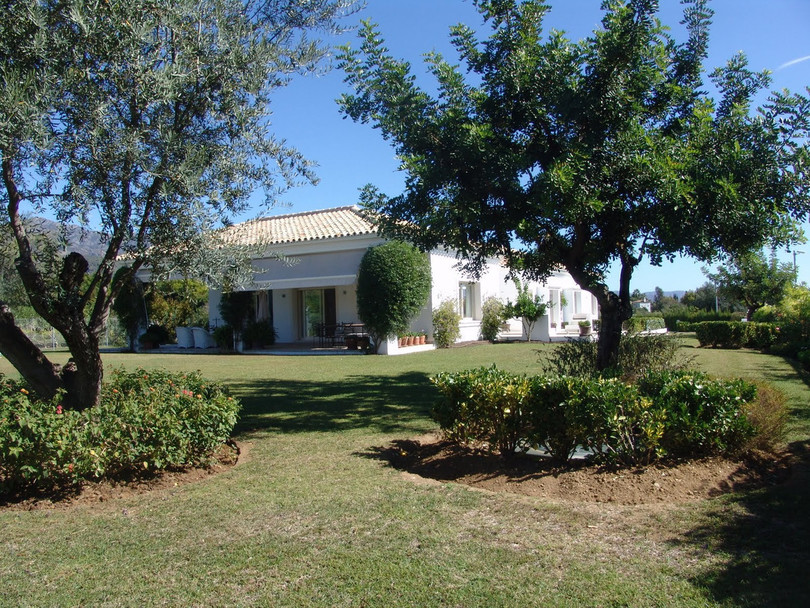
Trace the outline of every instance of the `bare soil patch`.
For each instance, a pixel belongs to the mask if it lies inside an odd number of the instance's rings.
[[[636,468],[612,470],[579,460],[569,467],[554,466],[548,459],[518,454],[511,461],[483,451],[459,446],[436,435],[428,435],[416,439],[400,440],[375,451],[377,456],[412,479],[462,483],[474,488],[495,492],[508,492],[565,501],[608,503],[629,505],[684,502],[707,498],[731,492],[783,483],[791,477],[798,463],[798,457],[788,450],[778,454],[755,454],[738,461],[719,458],[707,458],[695,461],[671,462]]]

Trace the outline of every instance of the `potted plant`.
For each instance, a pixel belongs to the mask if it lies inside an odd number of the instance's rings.
[[[423,346],[426,342],[426,332],[424,331],[422,331],[417,334],[418,339],[418,344]]]
[[[591,324],[589,320],[579,321],[580,336],[585,336],[590,335],[591,331]]]

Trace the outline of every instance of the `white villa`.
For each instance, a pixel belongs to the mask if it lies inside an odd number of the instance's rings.
[[[364,218],[357,207],[346,206],[316,211],[299,213],[252,220],[229,228],[231,240],[245,244],[266,243],[269,251],[282,254],[286,259],[282,261],[273,256],[255,259],[254,266],[259,269],[252,284],[243,288],[254,295],[256,320],[269,319],[279,335],[276,342],[305,345],[317,344],[320,327],[360,324],[356,309],[356,285],[359,263],[368,248],[384,242],[374,225]],[[430,299],[410,327],[413,332],[426,332],[430,344],[432,336],[432,310],[445,300],[455,301],[462,316],[460,341],[480,340],[482,304],[488,297],[516,300],[516,289],[499,260],[494,259],[480,278],[474,279],[458,269],[456,256],[447,251],[432,251],[429,256],[432,273],[432,290]],[[543,284],[530,282],[530,291],[539,295],[549,304],[548,313],[535,324],[531,339],[549,341],[579,334],[578,321],[598,319],[598,308],[594,296],[578,287],[568,273],[559,270]],[[221,292],[211,291],[209,295],[209,318],[212,326],[223,324],[218,314]],[[522,333],[522,322],[516,318],[503,330],[503,337],[519,339]],[[394,339],[380,346],[379,352],[393,354],[402,351]]]

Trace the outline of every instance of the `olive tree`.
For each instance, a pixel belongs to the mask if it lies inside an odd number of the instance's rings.
[[[381,215],[383,233],[427,249],[440,245],[456,250],[472,272],[481,269],[486,259],[500,255],[514,273],[542,281],[560,266],[597,299],[601,311],[598,368],[609,368],[617,356],[623,321],[631,317],[630,282],[635,268],[645,259],[656,265],[681,253],[704,261],[770,243],[784,246],[797,238],[797,221],[810,211],[807,135],[810,118],[809,98],[787,92],[774,93],[759,111],[752,110],[752,99],[769,84],[768,74],[751,72],[741,54],[709,75],[718,92],[716,100],[704,77],[711,13],[705,0],[684,2],[685,39],[679,42],[658,18],[656,0],[606,0],[601,27],[583,41],[570,41],[562,31],[543,31],[544,16],[551,8],[539,0],[474,0],[491,32],[483,39],[470,27],[457,25],[450,34],[464,67],[454,65],[435,52],[427,55],[427,65],[436,82],[435,95],[419,87],[410,65],[391,56],[379,31],[365,22],[359,48],[345,48],[340,60],[352,91],[341,98],[343,113],[357,121],[370,123],[393,143],[407,177],[404,193],[389,198],[371,186],[364,191],[363,204]],[[612,291],[605,279],[612,264],[620,266],[619,290]]]
[[[0,26],[0,167],[3,199],[16,249],[15,267],[34,310],[64,337],[72,356],[68,366],[55,365],[17,328],[10,306],[0,303],[0,351],[43,398],[66,390],[64,407],[83,408],[98,403],[103,373],[98,341],[117,293],[140,268],[208,275],[213,268],[231,268],[226,248],[218,247],[211,230],[247,209],[250,195],[261,190],[268,205],[279,191],[300,180],[314,180],[310,165],[297,151],[273,137],[268,118],[272,93],[296,74],[318,69],[329,50],[309,33],[335,29],[337,18],[352,6],[348,0],[133,0],[125,2],[81,0],[24,0],[6,3]],[[98,226],[106,236],[106,251],[87,282],[88,262],[76,251],[54,260],[34,249],[22,219],[26,209],[50,214],[61,222]],[[200,252],[210,252],[201,273],[193,272]],[[114,275],[116,260],[124,258],[128,271]]]
[[[413,319],[427,303],[431,289],[431,271],[428,256],[410,244],[398,241],[392,241],[369,248],[362,258],[358,271],[357,282],[357,311],[374,343],[375,351],[381,342],[406,330]]]

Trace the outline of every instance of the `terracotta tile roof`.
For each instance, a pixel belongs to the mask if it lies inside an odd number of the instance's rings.
[[[272,245],[310,241],[350,236],[373,235],[377,233],[377,228],[368,220],[363,217],[358,207],[351,206],[255,219],[232,226],[222,232],[223,240],[232,244],[249,245],[262,243]]]

